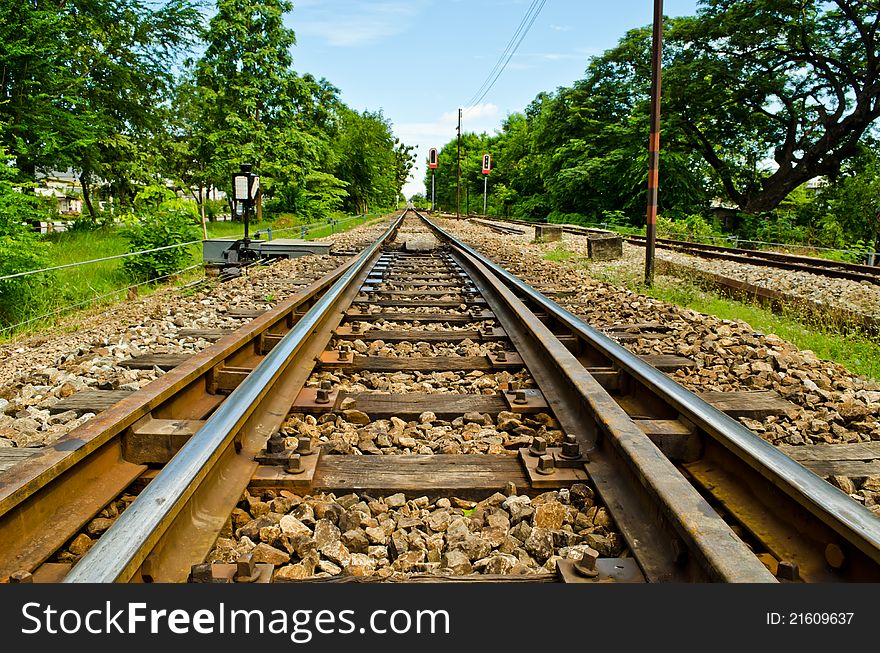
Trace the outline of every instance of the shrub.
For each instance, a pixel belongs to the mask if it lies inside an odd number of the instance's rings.
[[[54,213],[52,201],[46,198],[17,190],[10,181],[15,173],[13,168],[0,165],[0,237],[0,277],[45,267],[48,263],[46,253],[47,245],[41,242],[38,235],[21,223],[28,221],[41,221],[53,219]],[[0,280],[0,324],[9,325],[30,317],[46,305],[49,295],[46,290],[53,278],[49,272],[12,279]]]
[[[130,227],[126,235],[129,242],[129,251],[133,252],[169,246],[199,239],[198,231],[189,211],[182,210],[165,209],[142,220],[140,224]],[[192,261],[192,251],[187,247],[177,247],[147,254],[143,254],[125,259],[123,266],[130,277],[136,280],[153,280],[179,271]]]
[[[699,242],[711,242],[713,236],[721,235],[719,230],[702,216],[698,214],[689,214],[682,219],[674,220],[661,215],[657,215],[657,234],[662,237]]]
[[[44,309],[50,296],[47,290],[52,284],[55,276],[51,273],[42,273],[11,279],[0,280],[0,324],[6,326],[22,321]],[[23,229],[0,234],[0,277],[45,267],[48,263],[46,255],[47,244],[40,242],[36,235]]]

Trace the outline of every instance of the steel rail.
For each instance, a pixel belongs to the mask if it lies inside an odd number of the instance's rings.
[[[699,257],[727,260],[760,266],[773,267],[795,271],[801,271],[819,275],[880,284],[880,266],[852,263],[808,256],[729,247],[662,238],[656,238],[657,247],[690,253]],[[605,229],[559,224],[564,232],[580,235],[595,233],[605,233],[619,235],[629,243],[645,247],[646,237],[632,234],[623,234]],[[532,223],[520,220],[502,220],[520,225],[535,226],[549,223]]]
[[[654,393],[705,433],[755,470],[849,543],[855,546],[876,565],[880,563],[880,520],[873,513],[773,446],[756,435],[737,421],[699,398],[653,366],[646,363],[610,338],[596,330],[530,286],[435,225],[437,232],[476,258],[504,281],[509,287],[530,300],[568,327],[635,380]]]
[[[748,250],[737,250],[708,245],[694,244],[681,241],[672,241],[665,239],[657,239],[657,246],[662,248],[703,258],[723,260],[752,265],[795,271],[860,282],[865,281],[880,285],[880,269],[873,270],[868,266],[860,266],[860,268],[868,268],[868,272],[861,269],[856,271],[846,265],[835,262],[825,263],[816,263],[812,261],[805,261],[806,257],[792,257],[788,255],[762,256],[761,253]],[[622,236],[627,242],[641,246],[646,245],[640,236]]]
[[[3,473],[0,485],[0,552],[0,583],[15,571],[33,571],[141,474],[147,467],[139,461],[128,461],[126,449],[126,435],[137,422],[152,415],[162,418],[202,420],[215,405],[207,388],[216,370],[225,364],[249,365],[263,349],[262,341],[265,336],[287,331],[305,310],[349,268],[351,261],[347,262],[280,302],[277,306],[206,348],[140,390],[123,399],[29,458]],[[44,529],[44,523],[53,523],[54,529]]]
[[[767,265],[766,261],[780,262],[816,268],[827,268],[835,272],[847,272],[860,273],[867,277],[880,277],[880,267],[801,255],[722,246],[702,243],[697,243],[664,238],[657,241],[674,249],[679,248],[685,250],[697,250],[703,252],[715,252],[734,255],[749,260],[760,259],[755,264],[762,265]],[[624,239],[642,244],[643,237],[635,235],[622,235]]]
[[[65,583],[89,583],[126,582],[132,579],[147,557],[221,458],[227,453],[237,433],[254,414],[256,408],[282,373],[296,358],[306,341],[323,321],[338,299],[379,251],[380,247],[399,228],[405,212],[364,252],[278,343],[175,456],[84,556],[64,579]]]
[[[500,279],[492,268],[455,240],[450,240],[463,267],[481,284],[484,295],[544,393],[566,433],[575,434],[586,449],[598,429],[603,431],[613,447],[593,450],[586,468],[608,506],[647,578],[653,582],[715,581],[720,582],[775,582],[775,578],[698,492],[635,424],[576,358]],[[680,542],[692,553],[685,561]]]

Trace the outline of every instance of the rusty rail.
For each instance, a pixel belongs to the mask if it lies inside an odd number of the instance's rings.
[[[185,580],[193,563],[199,562],[209,550],[256,467],[254,455],[282,422],[293,399],[311,371],[294,363],[314,356],[325,344],[310,336],[324,330],[329,341],[329,324],[337,306],[356,292],[370,264],[377,256],[383,243],[394,234],[402,221],[405,211],[377,241],[363,252],[293,327],[212,415],[64,579],[67,583],[145,580],[164,582]],[[234,445],[237,438],[242,443],[239,451]]]
[[[654,396],[693,425],[702,436],[705,464],[703,470],[692,466],[688,474],[710,477],[720,484],[714,496],[729,509],[739,509],[740,519],[761,539],[791,553],[802,570],[801,575],[816,580],[880,580],[880,522],[874,514],[756,435],[737,421],[707,403],[605,335],[597,331],[533,288],[435,225],[440,235],[487,267],[524,300],[540,308],[600,356],[608,360],[645,394]],[[726,475],[715,472],[714,468],[730,469]]]

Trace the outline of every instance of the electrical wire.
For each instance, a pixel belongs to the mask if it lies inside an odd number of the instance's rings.
[[[496,70],[501,66],[505,56],[512,47],[526,22],[533,9],[540,0],[532,0],[531,5],[521,20],[514,33],[502,52],[498,60],[481,85],[464,106],[470,107],[474,101],[482,92],[488,84]]]
[[[522,21],[496,64],[483,83],[467,103],[464,110],[466,110],[477,105],[482,101],[492,88],[506,68],[513,56],[533,25],[544,6],[548,0],[533,0]],[[514,43],[512,49],[510,43]]]

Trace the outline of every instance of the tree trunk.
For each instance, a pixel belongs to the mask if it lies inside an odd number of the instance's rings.
[[[92,204],[89,188],[89,174],[84,171],[80,176],[80,181],[82,189],[83,197],[84,202],[88,210],[90,216],[93,221],[97,218],[95,211]]]

